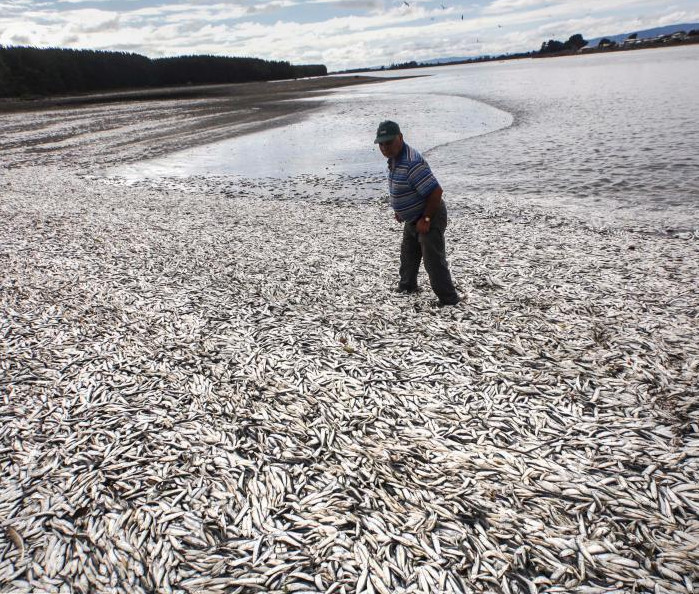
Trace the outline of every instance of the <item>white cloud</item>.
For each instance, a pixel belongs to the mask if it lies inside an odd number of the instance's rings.
[[[499,14],[506,13],[543,5],[550,5],[552,1],[540,0],[496,0],[482,10],[486,14]]]
[[[84,9],[70,12],[65,14],[65,22],[78,33],[100,33],[106,31],[115,31],[120,28],[119,21],[119,14],[114,12],[103,11],[95,9]]]
[[[211,21],[224,20],[234,20],[247,16],[253,12],[251,9],[226,3],[218,3],[214,4],[177,4],[147,7],[127,12],[128,21],[135,23],[144,18],[152,18],[167,22],[187,20]]]
[[[699,19],[699,8],[693,12],[687,11],[679,11],[666,15],[660,19],[659,19],[657,24],[660,26],[683,23],[696,23]]]
[[[148,6],[139,0],[129,1],[121,11],[108,10],[114,5],[109,2],[82,5],[76,0],[69,6],[65,3],[0,0],[0,44],[20,44],[129,50],[153,57],[198,53],[222,55],[244,55],[302,63],[325,63],[331,70],[457,55],[497,54],[538,49],[543,41],[552,38],[563,40],[577,32],[589,38],[671,23],[699,21],[699,8],[694,0],[676,0],[672,8],[665,8],[660,0],[531,0],[497,0],[477,6],[464,0],[444,1],[444,10],[438,0],[409,0],[409,7],[399,0],[272,0],[268,2],[206,0]]]

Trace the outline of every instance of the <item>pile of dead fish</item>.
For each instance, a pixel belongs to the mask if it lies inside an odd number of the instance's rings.
[[[508,218],[494,207],[462,208],[448,229],[449,260],[463,302],[453,308],[437,309],[423,273],[418,296],[395,295],[400,228],[379,201],[337,201],[352,181],[315,178],[284,182],[213,179],[127,185],[80,178],[66,170],[46,166],[3,171],[0,192],[0,592],[509,592],[694,592],[699,564],[699,286],[699,243],[619,231],[596,232],[532,209]]]

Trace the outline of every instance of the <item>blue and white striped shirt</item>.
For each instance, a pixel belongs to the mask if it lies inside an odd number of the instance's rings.
[[[415,222],[421,217],[425,209],[427,198],[439,185],[429,166],[420,153],[404,143],[401,153],[394,159],[388,159],[389,173],[388,177],[391,205],[400,220],[408,222]]]

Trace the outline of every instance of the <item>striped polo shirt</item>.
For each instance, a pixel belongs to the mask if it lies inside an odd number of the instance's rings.
[[[389,173],[389,186],[391,205],[400,220],[407,222],[415,222],[421,217],[425,209],[427,198],[439,185],[429,166],[420,153],[404,143],[402,151],[395,159],[388,159]]]

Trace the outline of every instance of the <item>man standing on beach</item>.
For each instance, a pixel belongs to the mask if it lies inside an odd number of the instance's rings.
[[[447,224],[447,208],[442,196],[443,191],[427,163],[418,152],[405,143],[398,124],[392,121],[384,121],[378,127],[375,143],[379,145],[382,154],[388,159],[390,200],[397,221],[404,223],[401,251],[398,292],[413,293],[418,291],[417,277],[422,259],[432,288],[439,300],[439,306],[454,305],[460,301],[453,285],[446,258],[444,235]]]

